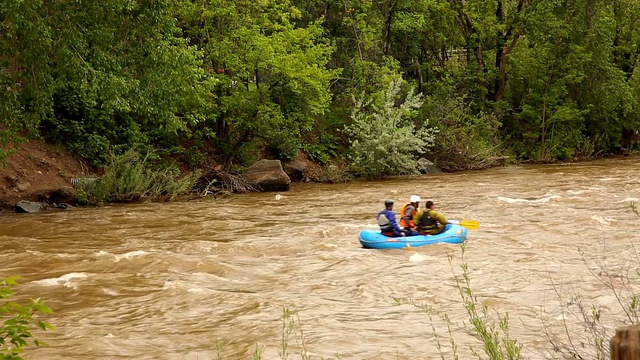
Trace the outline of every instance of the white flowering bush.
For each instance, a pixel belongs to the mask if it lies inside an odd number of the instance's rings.
[[[391,81],[385,93],[381,106],[376,105],[372,98],[367,99],[363,96],[356,100],[356,105],[351,115],[353,123],[347,127],[346,131],[352,142],[349,154],[351,162],[350,168],[355,175],[370,178],[382,178],[389,175],[396,175],[417,173],[417,161],[419,156],[427,151],[434,144],[434,137],[437,129],[424,127],[417,129],[410,118],[423,103],[422,94],[414,94],[413,89],[408,93],[404,101],[400,105],[396,105],[402,85],[402,79]]]

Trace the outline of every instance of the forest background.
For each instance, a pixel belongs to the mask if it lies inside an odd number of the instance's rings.
[[[122,154],[133,147],[152,154],[159,165],[191,170],[218,166],[230,172],[240,172],[260,158],[292,160],[301,152],[317,163],[331,165],[355,176],[375,177],[417,172],[421,157],[446,170],[477,169],[512,162],[587,159],[613,153],[629,152],[637,147],[640,124],[640,71],[637,67],[640,50],[640,2],[633,0],[212,0],[118,0],[86,1],[32,0],[0,3],[0,143],[0,160],[23,138],[41,137],[97,167],[108,162],[109,156]]]

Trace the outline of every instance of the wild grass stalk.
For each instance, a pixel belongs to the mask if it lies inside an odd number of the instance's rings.
[[[400,303],[412,304],[429,316],[432,332],[442,359],[446,359],[442,344],[442,335],[437,332],[432,316],[436,315],[447,324],[448,334],[454,359],[458,359],[458,348],[452,328],[457,327],[479,340],[483,347],[482,354],[474,348],[470,349],[473,355],[479,359],[500,360],[510,360],[521,359],[522,344],[510,337],[509,328],[509,318],[507,313],[502,314],[497,311],[492,311],[485,305],[481,305],[471,286],[471,280],[468,265],[465,261],[464,256],[467,244],[462,244],[461,249],[461,265],[462,275],[457,275],[453,263],[453,257],[449,255],[449,262],[455,283],[455,288],[457,289],[467,314],[468,322],[461,325],[454,324],[446,313],[441,313],[428,305],[417,302],[411,299],[396,301]]]
[[[291,343],[295,341],[295,346],[298,350],[297,354],[301,360],[312,360],[308,352],[305,334],[302,327],[300,318],[297,312],[285,307],[282,314],[281,321],[281,336],[278,353],[280,359],[285,360],[290,359],[293,355]],[[257,343],[253,352],[250,358],[252,360],[262,360],[264,355],[265,347]],[[219,360],[223,359],[222,354],[222,342],[216,343],[216,359]],[[341,357],[337,354],[337,360]],[[324,358],[319,359],[323,360]]]
[[[621,316],[615,317],[615,309],[610,309],[610,313],[603,313],[603,310],[595,305],[584,305],[581,295],[572,290],[570,300],[566,301],[566,296],[562,294],[558,285],[552,279],[552,286],[557,297],[563,304],[562,321],[563,331],[561,335],[550,332],[548,324],[544,324],[546,337],[551,344],[554,353],[559,355],[564,359],[587,359],[606,360],[610,358],[610,352],[609,341],[615,332],[615,328],[620,325],[635,325],[640,324],[640,285],[638,281],[640,277],[640,256],[634,244],[630,242],[629,253],[626,263],[621,266],[613,266],[607,257],[608,252],[603,248],[602,255],[595,259],[595,266],[592,266],[592,260],[583,249],[578,249],[582,260],[592,276],[596,280],[613,294]],[[583,325],[581,332],[568,324],[565,315],[569,315]],[[629,206],[631,211],[640,217],[637,201],[630,201]],[[615,256],[618,260],[622,258],[619,254]]]
[[[639,216],[640,216],[640,208],[639,210],[637,201],[630,201],[629,204],[629,206],[632,212]]]
[[[588,269],[592,277],[609,290],[615,299],[615,307],[607,311],[593,304],[585,304],[581,296],[573,289],[567,301],[567,295],[562,293],[560,286],[552,280],[553,289],[557,297],[563,305],[561,317],[562,321],[562,334],[556,334],[549,330],[549,324],[544,323],[546,337],[552,346],[553,352],[559,355],[564,359],[585,359],[606,360],[610,358],[609,340],[615,333],[615,327],[622,325],[633,325],[640,324],[640,299],[637,281],[640,274],[640,257],[635,247],[631,243],[630,250],[630,256],[625,265],[615,267],[609,263],[605,251],[601,257],[595,260],[596,267],[591,265],[592,260],[583,249],[578,249],[583,262]],[[571,318],[576,322],[582,324],[581,328],[570,325],[567,317]]]

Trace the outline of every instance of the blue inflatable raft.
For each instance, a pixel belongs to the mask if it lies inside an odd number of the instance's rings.
[[[466,240],[468,230],[460,225],[451,223],[446,225],[444,232],[436,235],[422,235],[403,237],[389,237],[382,235],[380,231],[367,229],[360,232],[359,237],[359,241],[364,248],[379,249],[397,249],[411,247],[416,247],[438,243],[461,243]]]

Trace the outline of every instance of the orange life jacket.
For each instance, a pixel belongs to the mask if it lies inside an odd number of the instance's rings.
[[[414,228],[415,226],[414,222],[413,221],[413,216],[417,213],[417,209],[415,206],[413,211],[409,220],[409,223],[406,222],[404,218],[407,206],[411,205],[411,203],[407,203],[402,206],[402,207],[399,214],[400,214],[400,226],[401,226],[405,228]]]

